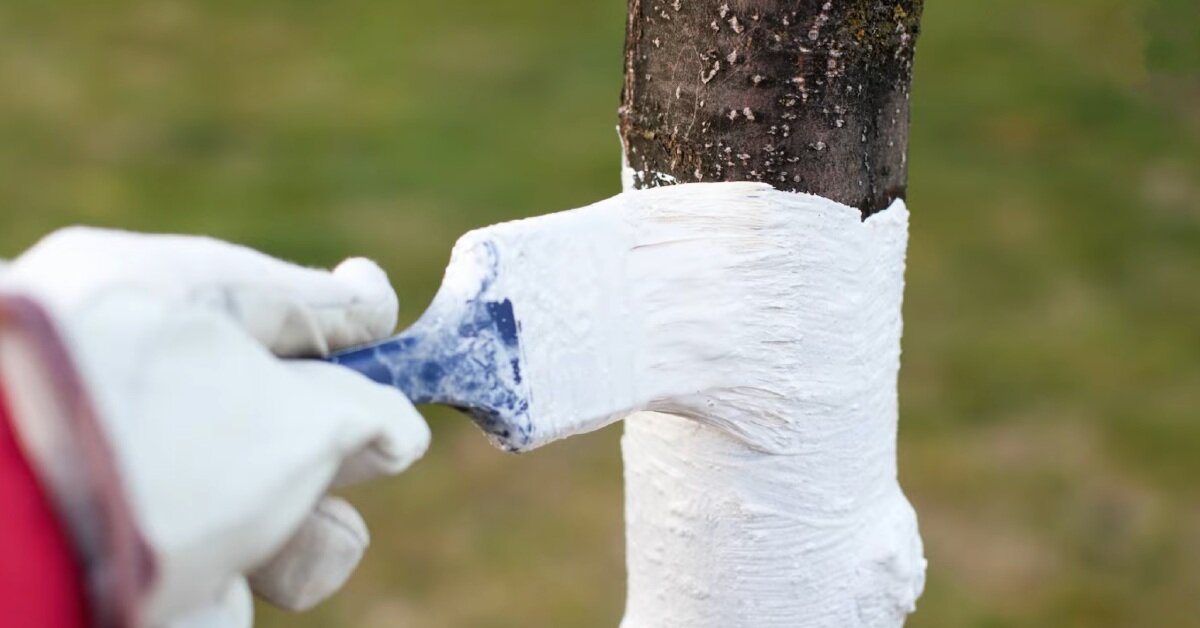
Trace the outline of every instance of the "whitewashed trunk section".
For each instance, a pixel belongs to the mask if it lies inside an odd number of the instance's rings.
[[[753,295],[730,294],[728,298],[753,300],[753,317],[730,343],[755,385],[704,391],[651,411],[627,417],[622,444],[625,465],[628,591],[624,628],[711,627],[900,627],[923,589],[925,564],[915,514],[898,485],[896,458],[897,398],[904,265],[908,214],[902,201],[862,222],[856,210],[828,200],[807,198],[795,211],[794,242],[774,232],[764,245],[795,247],[792,263],[768,270],[777,274],[769,283],[758,277],[745,285],[773,287]]]

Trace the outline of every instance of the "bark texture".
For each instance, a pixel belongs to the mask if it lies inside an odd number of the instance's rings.
[[[910,82],[923,0],[629,0],[620,131],[636,188],[695,181],[763,181],[783,190],[818,194],[858,208],[867,216],[905,195]]]

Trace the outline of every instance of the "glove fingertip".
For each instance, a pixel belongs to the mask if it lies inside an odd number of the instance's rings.
[[[298,530],[276,556],[249,576],[250,585],[254,592],[268,601],[286,610],[301,611],[310,609],[330,596],[344,585],[361,559],[370,541],[369,532],[360,514],[346,501],[337,497],[327,496],[320,501]]]
[[[360,513],[349,502],[342,498],[334,496],[325,496],[314,509],[313,515],[337,527],[352,544],[365,549],[370,543],[370,534],[365,522]]]
[[[368,334],[374,338],[384,337],[394,330],[398,320],[399,305],[397,296],[392,287],[385,271],[373,261],[360,257],[348,258],[338,265],[332,272],[337,279],[363,297],[365,307],[358,309],[356,313]]]
[[[395,475],[407,469],[425,454],[431,444],[431,431],[424,419],[403,394],[393,389],[378,386],[374,392],[391,401],[382,433],[345,461],[332,482],[332,487],[341,487],[360,483],[384,475]]]

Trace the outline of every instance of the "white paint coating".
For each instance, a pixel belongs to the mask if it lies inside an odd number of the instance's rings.
[[[488,295],[511,297],[521,324],[521,353],[529,388],[536,444],[597,428],[636,410],[650,410],[629,416],[624,437],[629,585],[625,628],[764,626],[900,626],[923,588],[925,562],[914,513],[896,478],[897,381],[908,212],[901,201],[863,221],[858,210],[817,196],[784,192],[754,182],[679,185],[626,193],[582,209],[490,227],[462,238],[446,276],[453,286],[458,272],[476,272],[483,250],[496,252],[499,271]]]
[[[704,293],[715,286],[691,286],[644,295],[662,315],[682,319],[662,327],[681,329],[675,341],[651,343],[662,360],[670,359],[686,336],[693,345],[705,338],[715,371],[695,381],[696,393],[658,402],[654,407],[674,414],[643,412],[627,418],[623,440],[626,487],[628,598],[624,627],[785,626],[795,627],[900,626],[923,589],[925,565],[915,515],[897,483],[895,454],[902,290],[908,214],[902,201],[862,222],[859,211],[822,198],[772,191],[753,203],[724,205],[724,217],[711,223],[711,235],[674,261],[685,266],[699,255],[721,260],[731,275],[718,283],[721,294]],[[717,303],[727,324],[694,323],[696,316],[676,310],[705,310],[705,303]],[[724,221],[757,221],[757,229],[734,229],[730,238]]]

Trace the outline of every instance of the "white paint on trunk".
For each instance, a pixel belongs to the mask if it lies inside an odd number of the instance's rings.
[[[759,189],[756,203],[726,203],[713,218],[706,235],[690,245],[674,243],[675,257],[654,262],[710,271],[715,259],[729,271],[713,293],[710,285],[661,285],[639,297],[647,309],[673,321],[658,325],[668,336],[645,340],[658,363],[672,363],[702,347],[714,371],[693,370],[692,391],[653,404],[657,412],[642,412],[627,418],[624,439],[629,587],[624,628],[764,626],[836,627],[901,625],[923,589],[925,564],[914,512],[898,486],[896,471],[897,386],[900,349],[901,308],[908,213],[902,201],[863,221],[858,210],[818,197]],[[737,237],[725,237],[727,223],[757,222],[759,229],[732,229]]]

